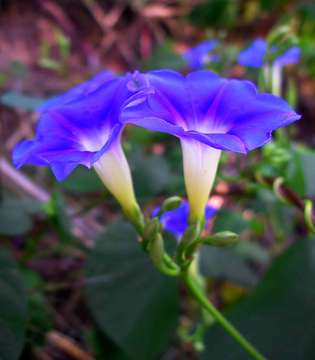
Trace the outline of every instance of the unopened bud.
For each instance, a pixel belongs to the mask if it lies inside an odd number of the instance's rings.
[[[156,234],[161,231],[161,226],[157,217],[154,218],[148,219],[146,222],[143,234],[143,239],[148,242],[152,239],[155,238]]]
[[[306,224],[310,232],[310,233],[315,234],[315,225],[313,211],[313,204],[311,200],[306,200],[305,203],[304,215]]]
[[[196,241],[200,234],[200,225],[198,224],[193,224],[195,225],[190,225],[185,232],[181,240],[181,243],[186,244],[190,244],[195,241]]]
[[[224,231],[222,232],[218,232],[213,235],[202,238],[201,240],[204,244],[209,245],[221,247],[230,246],[234,245],[239,242],[240,238],[239,235],[233,232],[229,231]]]
[[[201,229],[201,227],[199,223],[197,223],[189,226],[182,237],[177,249],[177,257],[178,261],[182,263],[184,262],[192,256],[198,246],[198,241]]]
[[[160,233],[156,233],[155,237],[150,241],[149,246],[149,253],[152,260],[152,261],[157,268],[160,268],[163,262],[164,248],[164,242],[162,237]]]
[[[273,45],[283,41],[283,40],[288,38],[288,34],[292,35],[292,33],[290,31],[290,27],[287,25],[283,25],[278,27],[271,32],[269,34],[267,38],[269,45]]]
[[[175,209],[179,207],[182,201],[182,199],[181,198],[177,196],[172,196],[174,197],[167,198],[163,203],[160,210],[162,213],[166,211],[170,211]]]

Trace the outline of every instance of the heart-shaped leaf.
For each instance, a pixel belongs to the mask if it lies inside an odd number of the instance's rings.
[[[138,242],[137,235],[130,225],[122,223],[118,223],[110,226],[104,234],[100,235],[93,250],[88,257],[86,267],[86,292],[89,309],[101,329],[127,354],[130,359],[156,359],[166,347],[175,330],[178,316],[178,298],[176,281],[161,274],[153,267],[148,257],[142,250]]]

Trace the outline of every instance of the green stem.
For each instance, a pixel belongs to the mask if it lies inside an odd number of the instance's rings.
[[[245,350],[251,355],[253,359],[260,360],[267,360],[264,356],[250,344],[248,340],[241,335],[237,329],[223,316],[207,298],[203,293],[200,287],[191,274],[188,271],[182,274],[182,278],[186,285],[197,302],[227,331],[243,348]]]

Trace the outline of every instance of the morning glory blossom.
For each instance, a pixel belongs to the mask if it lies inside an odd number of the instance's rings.
[[[268,50],[268,46],[267,42],[263,39],[255,39],[249,47],[239,53],[238,62],[241,65],[250,67],[259,68],[263,66],[266,62],[265,59]],[[278,55],[273,61],[273,65],[279,66],[283,66],[298,63],[300,58],[300,48],[295,46],[286,50],[283,54]],[[274,47],[271,50],[271,54],[277,51]]]
[[[212,62],[213,61],[217,61],[218,59],[218,55],[211,54],[211,51],[215,49],[218,45],[218,41],[216,40],[205,40],[194,47],[186,51],[182,56],[183,58],[190,68],[194,69],[198,69]]]
[[[43,112],[54,107],[59,107],[62,105],[70,104],[81,99],[85,96],[87,96],[98,90],[99,88],[107,82],[116,78],[115,74],[109,71],[101,71],[90,79],[72,88],[65,93],[60,95],[61,96],[56,96],[44,102],[37,110],[39,112]]]
[[[299,47],[295,46],[288,49],[281,55],[276,58],[274,62],[275,65],[282,66],[296,64],[299,62],[301,54],[301,51]]]
[[[271,140],[272,131],[281,127],[286,126],[300,118],[285,101],[278,97],[268,94],[258,93],[254,84],[248,81],[225,79],[207,70],[196,71],[184,76],[173,70],[158,70],[145,74],[146,80],[154,92],[148,95],[146,101],[124,111],[121,118],[127,122],[152,130],[172,134],[180,139],[183,155],[183,161],[185,181],[190,208],[190,222],[197,222],[202,220],[205,208],[215,177],[220,156],[222,150],[241,153],[245,153],[263,145]]]
[[[41,113],[37,129],[36,136],[33,140],[25,140],[18,144],[13,151],[13,162],[18,168],[26,164],[42,166],[50,166],[56,178],[60,181],[64,179],[79,165],[94,168],[105,185],[121,204],[126,213],[131,213],[136,206],[136,202],[133,187],[129,166],[122,149],[120,141],[123,125],[120,121],[120,113],[124,108],[143,101],[146,92],[150,91],[142,75],[136,72],[119,77],[107,72],[102,72],[92,79],[74,88],[62,95],[47,101],[38,109]]]
[[[189,204],[187,201],[183,201],[178,208],[168,211],[164,212],[160,218],[160,222],[165,230],[171,233],[178,239],[180,239],[187,229],[189,224]],[[218,210],[214,207],[207,204],[205,209],[204,214],[205,221],[204,228],[207,228],[210,219],[214,217]],[[152,211],[152,216],[156,216],[161,208],[159,206]]]

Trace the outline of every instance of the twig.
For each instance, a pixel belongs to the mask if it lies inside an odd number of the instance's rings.
[[[277,182],[278,179],[267,178],[263,178],[263,182],[264,182],[270,186],[272,186],[275,192],[279,197],[279,198],[283,199],[293,206],[299,210],[304,213],[306,204],[305,200],[300,197],[296,192],[286,185],[285,185],[283,181]],[[312,217],[313,223],[315,223],[315,215],[313,212]]]
[[[5,158],[1,157],[0,160],[0,174],[1,180],[5,186],[9,188],[13,192],[21,195],[25,195],[30,197],[44,204],[48,203],[50,199],[50,194],[45,190],[41,187],[33,182],[25,175],[21,172],[15,169]],[[84,219],[74,217],[73,222],[73,232],[75,236],[79,238],[86,247],[91,247],[93,243],[90,239],[94,238],[97,229],[94,228],[91,223]],[[76,213],[76,209],[69,208],[69,212],[70,216]]]
[[[55,331],[50,331],[47,335],[47,339],[50,343],[63,351],[68,355],[77,360],[93,360],[93,357],[92,357],[79,346],[74,340],[67,336],[59,332]]]
[[[1,179],[6,186],[12,191],[21,194],[27,195],[38,201],[42,203],[46,203],[49,201],[50,197],[49,193],[44,190],[40,187],[34,183],[26,176],[22,173],[17,170],[11,165],[9,163],[6,159],[1,157],[0,160],[0,171]]]

